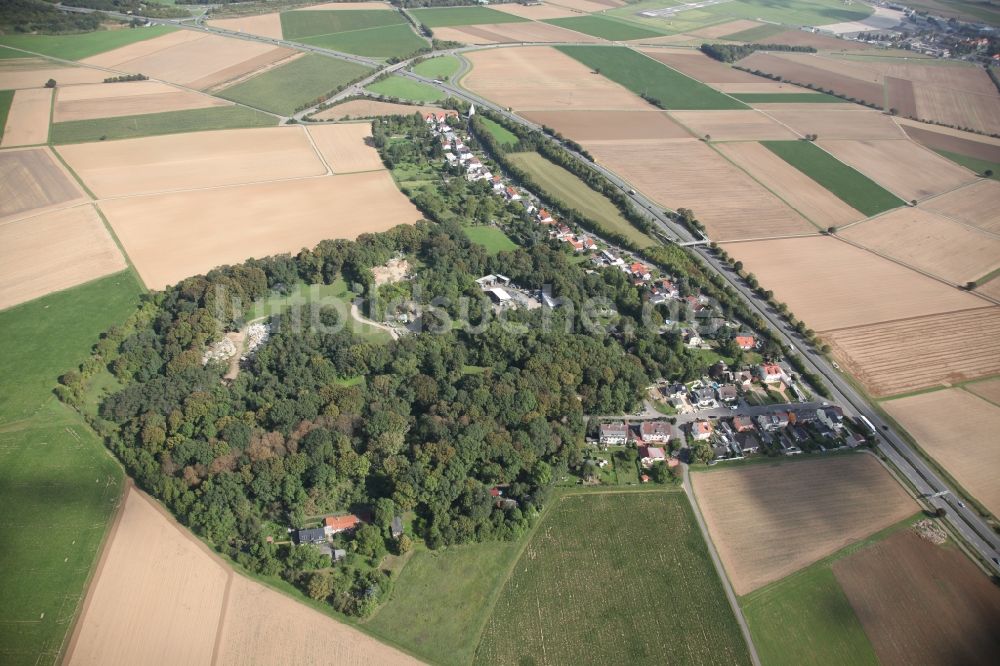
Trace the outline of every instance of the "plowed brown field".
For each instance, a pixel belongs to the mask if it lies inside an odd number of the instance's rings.
[[[899,114],[906,117],[919,117],[913,83],[909,80],[892,77],[886,77],[886,91],[889,109],[896,109]]]
[[[984,230],[1000,235],[1000,182],[989,180],[984,180],[922,203],[921,207]]]
[[[753,110],[705,110],[701,111],[671,111],[670,115],[678,122],[691,130],[694,135],[700,138],[710,134],[712,141],[748,141],[771,140],[793,140],[798,138],[793,132],[764,113]]]
[[[48,138],[49,123],[51,108],[52,90],[45,88],[37,89],[23,89],[15,91],[3,133],[1,148],[45,144]]]
[[[384,168],[381,158],[371,142],[371,123],[346,123],[314,126],[307,129],[324,159],[330,166],[334,173],[348,173],[380,169]]]
[[[740,596],[788,575],[848,545],[915,513],[919,507],[873,456],[858,454],[828,459],[816,459],[711,471],[691,474],[692,485],[712,539],[736,593]]]
[[[901,208],[841,231],[841,236],[862,246],[959,285],[975,280],[1000,267],[1000,237],[973,229],[919,208]]]
[[[981,307],[984,301],[973,296],[834,238],[825,236],[759,241],[726,245],[728,253],[743,262],[746,271],[754,273],[763,287],[774,291],[776,300],[787,303],[792,313],[816,331],[825,331],[924,315]]]
[[[1000,634],[995,630],[1000,624],[1000,592],[958,549],[936,546],[918,536],[911,530],[905,530],[859,552],[835,562],[832,568],[875,650],[880,662],[888,666],[907,666],[911,664],[961,664],[990,666],[1000,661]]]
[[[0,220],[31,211],[55,205],[66,205],[84,200],[84,194],[76,185],[72,178],[46,147],[0,152]]]
[[[975,129],[992,134],[1000,132],[1000,98],[995,91],[991,94],[972,93],[944,87],[924,86],[917,84],[916,89],[917,118],[937,121],[957,126]]]
[[[821,337],[831,345],[835,356],[866,388],[871,395],[882,397],[1000,373],[1000,307],[995,306],[926,316],[823,333]]]
[[[954,388],[885,401],[880,404],[917,442],[925,453],[929,455],[994,515],[1000,515],[1000,486],[997,482],[997,471],[1000,467],[1000,408],[973,394],[959,388]]]
[[[769,115],[781,122],[788,125],[801,134],[817,134],[820,140],[841,139],[865,140],[886,139],[906,139],[905,135],[890,117],[876,111],[859,109],[837,109],[815,108],[827,106],[813,104],[811,109],[797,109],[768,111]]]
[[[898,117],[896,121],[910,138],[933,149],[948,151],[992,162],[1000,162],[1000,139],[978,135],[973,133],[906,120]]]
[[[228,101],[153,81],[138,81],[125,83],[82,85],[57,88],[52,122],[64,122],[97,118],[116,117],[232,105]]]
[[[733,68],[728,65],[713,59],[697,51],[693,52],[687,49],[681,50],[641,49],[642,53],[702,82],[715,84],[720,83],[729,83],[758,84],[767,80]]]
[[[127,264],[101,220],[91,205],[86,205],[44,213],[37,216],[0,224],[0,310],[23,302],[125,269]]]
[[[717,240],[742,239],[813,233],[817,229],[801,216],[703,142],[695,139],[676,139],[655,141],[591,141],[584,144],[599,163],[613,171],[665,207],[673,208],[686,207],[694,210],[698,218],[706,227],[710,237]]]
[[[84,83],[98,83],[108,76],[107,72],[90,68],[65,66],[50,60],[39,58],[15,58],[13,59],[0,59],[0,89],[42,88],[49,79],[55,79],[60,86]]]
[[[874,82],[869,77],[859,78],[818,66],[826,64],[819,60],[797,61],[780,56],[757,52],[737,62],[740,66],[753,70],[759,70],[766,73],[780,76],[785,80],[804,85],[811,84],[825,90],[831,90],[840,95],[871,103],[883,105],[883,87],[881,80]]]
[[[534,123],[548,126],[568,137],[579,142],[596,140],[692,138],[692,134],[676,123],[664,112],[656,110],[642,111],[528,111],[520,114]]]

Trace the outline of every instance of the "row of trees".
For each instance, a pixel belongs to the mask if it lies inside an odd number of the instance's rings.
[[[796,46],[784,44],[724,44],[720,43],[714,44],[704,43],[699,47],[703,53],[714,59],[727,63],[733,63],[759,50],[785,52],[797,52],[816,53],[816,48],[809,46]]]

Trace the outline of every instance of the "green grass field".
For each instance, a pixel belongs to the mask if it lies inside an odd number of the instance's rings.
[[[304,38],[297,40],[303,43],[353,54],[379,58],[403,58],[428,45],[428,43],[415,34],[407,23],[383,27]],[[323,13],[344,13],[343,11]],[[390,13],[378,11],[377,13]]]
[[[23,49],[37,53],[67,60],[79,60],[133,43],[150,39],[172,32],[175,28],[163,26],[154,26],[145,28],[98,31],[87,33],[60,35],[26,35],[20,34],[0,35],[0,44]]]
[[[684,493],[670,492],[610,492],[569,494],[557,500],[536,530],[500,594],[476,652],[477,664],[639,664],[688,663],[749,664],[749,655]]]
[[[498,123],[482,116],[481,121],[491,135],[501,144],[511,146],[516,145],[519,141],[517,136]]]
[[[686,11],[669,19],[635,16],[638,12],[648,9],[656,9],[678,4],[669,0],[647,0],[610,10],[608,14],[638,21],[655,29],[668,30],[675,33],[685,32],[738,19],[761,20],[795,26],[813,26],[859,20],[872,14],[873,10],[870,6],[859,3],[846,4],[841,0],[734,0],[712,6]]]
[[[843,103],[845,101],[834,96],[823,93],[733,93],[732,96],[741,101],[749,104],[760,103]]]
[[[609,231],[623,235],[639,245],[645,247],[655,245],[655,241],[631,225],[621,214],[617,207],[604,196],[589,187],[572,173],[549,161],[537,153],[513,153],[507,156],[513,163],[528,173],[535,182],[548,194],[563,204],[574,208],[596,222]]]
[[[231,106],[168,112],[110,118],[74,121],[52,124],[50,130],[50,142],[57,145],[75,143],[120,139],[199,131],[254,127],[276,126],[278,122],[276,118],[267,114],[240,106]]]
[[[297,108],[322,96],[370,71],[367,67],[354,63],[315,54],[308,54],[285,65],[265,72],[221,91],[217,96],[283,115],[292,115]]]
[[[422,24],[431,28],[440,27],[518,22],[523,22],[528,20],[517,16],[485,7],[448,7],[446,8],[431,8],[410,10],[409,13],[417,19]]]
[[[0,524],[0,585],[5,599],[0,608],[0,664],[54,664],[76,611],[110,517],[122,488],[123,474],[98,437],[75,412],[58,401],[52,393],[58,377],[82,361],[105,328],[124,320],[137,304],[141,288],[131,272],[124,272],[54,294],[0,312],[0,333],[4,340],[4,352],[0,357],[0,504],[5,512]]]
[[[502,542],[456,546],[437,551],[417,550],[404,568],[396,582],[390,600],[364,627],[374,634],[397,644],[431,663],[459,666],[470,663],[493,601],[521,547],[522,542]]]
[[[464,227],[464,232],[469,239],[474,242],[484,246],[491,256],[503,251],[510,251],[516,249],[517,245],[499,228],[487,226]]]
[[[749,42],[764,39],[785,31],[789,28],[783,25],[769,24],[763,24],[759,26],[722,36],[722,40],[743,41]]]
[[[14,94],[14,90],[0,90],[0,139],[2,139],[5,126]]]
[[[762,144],[784,160],[807,175],[849,205],[868,216],[874,215],[899,206],[906,205],[903,201],[854,169],[844,164],[811,142],[801,141],[763,141]]]
[[[437,102],[445,99],[445,94],[434,87],[419,82],[393,75],[369,85],[367,90],[381,95],[419,102]]]
[[[990,161],[972,157],[949,151],[939,150],[935,149],[936,152],[946,158],[960,165],[965,167],[978,174],[982,174],[987,170],[992,170],[993,174],[989,177],[995,180],[1000,180],[1000,163]],[[2,106],[2,100],[0,100],[0,106]]]
[[[617,19],[594,15],[573,17],[549,19],[544,22],[585,34],[614,41],[622,41],[649,38],[662,37],[664,33]]]
[[[460,66],[460,62],[457,56],[441,56],[425,60],[412,68],[412,71],[422,76],[435,79],[446,79],[456,72]]]
[[[635,92],[657,100],[665,108],[674,110],[745,109],[746,105],[672,69],[638,52],[625,47],[583,46],[556,46],[556,48],[612,80]]]
[[[8,48],[0,45],[0,60],[24,58],[31,57],[30,55],[25,53]]]
[[[398,24],[405,24],[406,20],[397,12],[381,10],[359,10],[321,11],[292,11],[284,12],[280,15],[283,37],[289,40],[300,41],[301,38],[375,28]]]

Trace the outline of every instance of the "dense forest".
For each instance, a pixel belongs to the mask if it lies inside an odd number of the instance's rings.
[[[104,18],[101,14],[77,14],[60,11],[42,0],[4,0],[0,9],[0,30],[7,32],[58,34],[98,30]]]

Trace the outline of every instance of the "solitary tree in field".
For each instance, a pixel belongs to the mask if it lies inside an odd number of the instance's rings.
[[[987,178],[991,178],[994,174],[993,170],[991,169],[985,169],[983,172],[983,176]]]
[[[831,226],[826,229],[826,230],[828,234],[835,234],[837,230],[837,226]]]
[[[707,142],[711,141],[711,137],[710,134],[705,134],[704,136],[704,140]]]
[[[58,85],[55,79],[50,78],[45,84],[45,88],[54,88]]]

